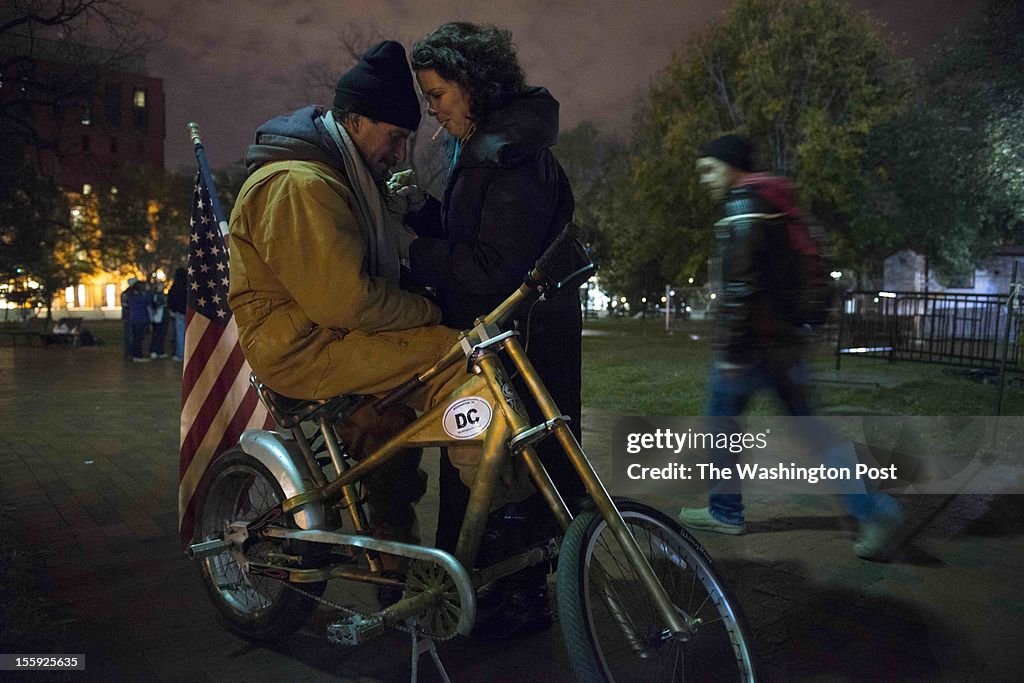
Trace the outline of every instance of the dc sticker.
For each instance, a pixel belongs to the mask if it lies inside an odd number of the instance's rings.
[[[443,427],[446,434],[455,439],[466,439],[471,438],[483,432],[488,426],[492,417],[492,408],[484,399],[477,397],[465,397],[454,402],[446,410],[443,417]]]

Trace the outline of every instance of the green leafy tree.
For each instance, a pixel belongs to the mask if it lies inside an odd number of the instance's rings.
[[[920,71],[915,96],[910,104],[872,134],[867,157],[863,223],[878,226],[870,234],[886,233],[888,239],[877,241],[884,249],[909,248],[927,256],[930,268],[942,276],[967,272],[1002,243],[1012,239],[1015,228],[1024,221],[1024,81],[1024,5],[1008,0],[996,0],[987,4],[977,19],[936,46]]]
[[[629,170],[625,146],[618,140],[604,134],[590,121],[583,121],[570,130],[560,133],[559,140],[553,151],[564,169],[572,187],[575,201],[574,221],[580,227],[580,239],[590,250],[591,258],[599,262],[610,256],[602,245],[603,236],[611,231],[610,218],[614,195],[623,191]]]
[[[835,0],[738,0],[720,22],[681,51],[654,83],[638,115],[634,162],[639,238],[653,242],[653,247],[639,247],[631,269],[648,269],[647,257],[652,251],[667,282],[695,276],[702,281],[712,243],[715,206],[699,184],[693,165],[701,144],[719,134],[736,130],[754,140],[760,168],[796,179],[804,204],[832,230],[842,254],[849,259],[857,250],[854,233],[867,137],[874,127],[889,119],[902,103],[908,90],[907,73],[876,25]]]
[[[570,181],[576,202],[574,219],[580,230],[581,241],[587,246],[590,256],[600,267],[599,279],[601,287],[616,298],[626,296],[634,308],[644,296],[650,297],[662,289],[667,280],[661,269],[661,246],[644,235],[645,223],[638,221],[639,211],[633,191],[633,170],[627,146],[616,138],[601,132],[592,122],[585,121],[562,133],[554,150]]]
[[[118,187],[116,193],[109,189],[98,191],[98,235],[96,257],[104,268],[142,274],[148,278],[161,269],[169,275],[187,256],[188,233],[191,214],[192,180],[180,175],[148,168],[139,168],[130,174],[133,182]]]
[[[95,234],[81,208],[73,215],[65,194],[53,179],[39,174],[27,165],[21,165],[14,177],[14,181],[0,189],[0,282],[6,283],[5,299],[31,306],[36,304],[46,307],[48,321],[52,316],[52,301],[56,294],[95,270],[95,264],[89,253],[95,245]]]

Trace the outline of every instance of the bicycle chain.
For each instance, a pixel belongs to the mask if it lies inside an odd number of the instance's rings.
[[[354,609],[339,604],[321,596],[316,596],[299,588],[290,582],[276,577],[269,577],[275,579],[289,589],[317,602],[336,609],[350,616],[356,616],[365,619],[371,619],[378,615],[365,614]],[[455,633],[448,636],[440,637],[400,624],[386,624],[382,622],[382,626],[419,637],[429,638],[436,642],[444,642],[452,639],[459,634]]]

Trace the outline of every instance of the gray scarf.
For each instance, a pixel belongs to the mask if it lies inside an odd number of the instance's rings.
[[[378,186],[346,130],[335,121],[332,112],[328,111],[322,117],[325,127],[336,143],[344,161],[345,171],[350,181],[360,213],[361,222],[368,230],[368,271],[371,276],[381,277],[396,285],[400,282],[400,269],[398,244],[389,228],[382,196]]]

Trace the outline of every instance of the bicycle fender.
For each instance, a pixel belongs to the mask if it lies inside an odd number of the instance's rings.
[[[288,440],[276,432],[254,429],[244,431],[238,444],[246,454],[256,459],[267,468],[280,485],[285,496],[289,498],[316,488],[306,463],[294,441]],[[301,506],[292,513],[297,526],[302,529],[315,529],[324,528],[325,522],[324,508],[321,502],[311,502]]]

